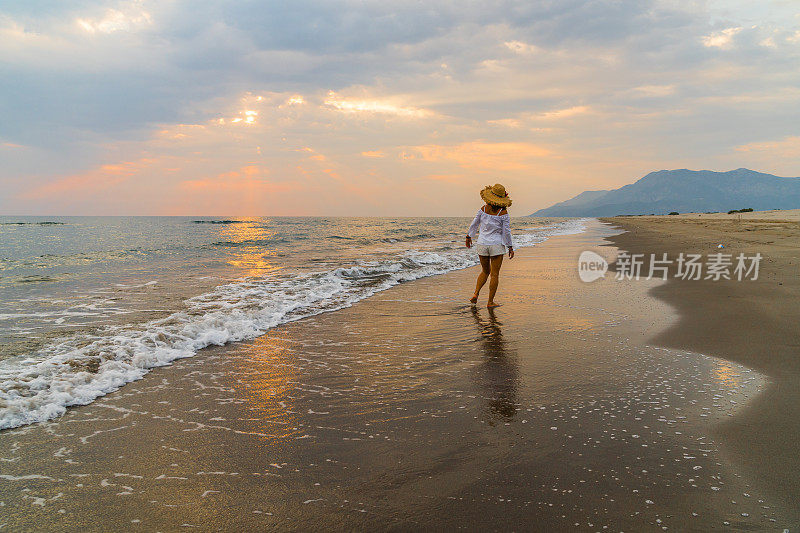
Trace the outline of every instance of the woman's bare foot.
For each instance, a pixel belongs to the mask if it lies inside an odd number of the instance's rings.
[[[498,307],[502,304],[500,304],[493,302],[488,302],[487,304],[487,308],[493,308]]]
[[[473,297],[471,297],[469,301],[473,304],[476,304],[478,299],[478,294],[474,294]]]

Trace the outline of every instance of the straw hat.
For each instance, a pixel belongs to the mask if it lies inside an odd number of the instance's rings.
[[[508,207],[512,204],[512,200],[509,198],[504,186],[500,184],[496,184],[493,186],[487,186],[479,193],[484,201],[489,204],[500,207]]]

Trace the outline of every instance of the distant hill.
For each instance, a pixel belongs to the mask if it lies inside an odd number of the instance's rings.
[[[742,168],[726,172],[679,170],[664,170],[650,173],[634,183],[610,191],[586,191],[568,200],[535,212],[530,216],[604,216],[646,214],[664,214],[674,211],[683,212],[727,211],[732,209],[751,208],[758,210],[800,208],[800,178],[780,177]]]

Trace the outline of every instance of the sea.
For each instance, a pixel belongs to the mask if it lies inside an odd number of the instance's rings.
[[[4,217],[0,217],[0,430],[60,417],[69,406],[85,405],[140,378],[154,368],[197,354],[204,347],[252,339],[279,325],[348,306],[404,282],[477,265],[477,254],[463,246],[469,218],[213,217]],[[516,248],[538,245],[550,236],[579,233],[585,229],[584,220],[519,217],[511,223]]]

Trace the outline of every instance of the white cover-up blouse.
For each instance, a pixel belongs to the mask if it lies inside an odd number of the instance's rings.
[[[468,230],[468,235],[474,238],[475,234],[479,231],[479,237],[476,244],[491,245],[501,244],[513,248],[513,245],[510,230],[510,214],[498,215],[492,215],[485,212],[481,208],[475,216]]]

